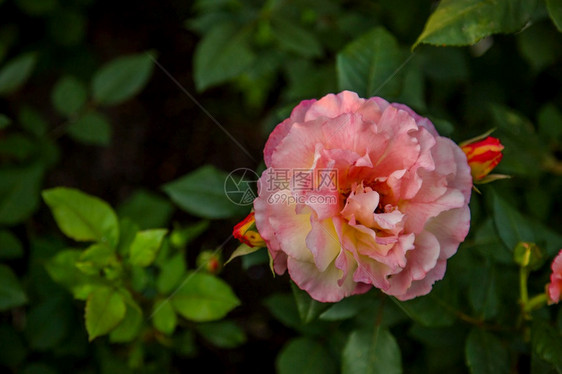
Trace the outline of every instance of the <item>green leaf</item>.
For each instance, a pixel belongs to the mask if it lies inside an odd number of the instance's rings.
[[[35,210],[39,202],[39,191],[44,172],[43,167],[39,164],[33,164],[24,168],[4,168],[0,169],[0,224],[11,225],[26,220]]]
[[[12,93],[22,86],[27,80],[31,74],[35,66],[37,58],[35,53],[32,52],[23,54],[9,61],[0,70],[0,96],[3,96]]]
[[[271,20],[271,28],[273,35],[277,40],[281,47],[305,57],[309,58],[320,57],[323,53],[321,45],[314,34],[303,28],[286,17],[280,16],[274,16]]]
[[[558,108],[552,103],[549,103],[541,107],[538,116],[538,125],[539,133],[541,137],[550,142],[562,141],[562,114]]]
[[[474,281],[470,282],[468,296],[473,309],[477,315],[482,317],[484,319],[489,319],[495,317],[497,314],[500,302],[498,293],[496,276],[494,267],[490,266],[478,266],[470,269],[471,279]]]
[[[107,118],[103,114],[96,112],[90,112],[70,123],[67,129],[69,136],[75,140],[83,143],[102,146],[106,146],[110,144],[112,132],[112,128]]]
[[[64,234],[73,239],[79,241],[93,241],[107,244],[115,248],[118,242],[119,234],[119,227],[116,215],[111,207],[104,201],[96,197],[84,193],[78,190],[64,187],[59,187],[42,191],[43,198],[51,210],[59,227]]]
[[[167,232],[167,229],[153,229],[149,230],[141,231],[137,233],[130,248],[129,260],[132,265],[144,267],[149,266],[155,260],[157,253],[160,248],[163,239]]]
[[[502,342],[494,335],[479,329],[474,328],[470,333],[466,342],[466,347],[465,351],[467,363],[472,374],[493,374],[510,373],[510,369],[511,365],[507,348],[503,346]]]
[[[23,256],[23,248],[21,243],[19,239],[11,232],[7,230],[0,230],[0,260],[5,259],[10,259],[19,258]]]
[[[155,328],[159,331],[166,335],[172,335],[176,327],[177,323],[177,317],[175,312],[169,300],[161,300],[154,304],[153,312],[152,317],[152,322]]]
[[[97,337],[108,333],[112,330],[124,319],[126,312],[126,306],[122,296],[116,289],[102,287],[95,290],[87,299],[85,313],[85,322],[90,342]]]
[[[425,296],[416,298],[408,301],[399,301],[395,298],[391,298],[399,307],[404,313],[417,322],[424,326],[433,327],[437,327],[448,326],[454,323],[455,319],[454,315],[448,312],[438,301],[439,299],[431,294]]]
[[[23,106],[18,115],[18,120],[22,128],[26,130],[27,132],[36,136],[41,137],[45,135],[49,127],[48,123],[39,112],[31,107],[27,106]]]
[[[146,229],[156,227],[163,227],[168,225],[170,219],[174,209],[169,200],[149,191],[143,190],[137,190],[118,208],[117,212],[120,217],[127,217],[139,225],[141,229]]]
[[[550,17],[557,28],[561,33],[562,31],[562,0],[546,0],[547,9]]]
[[[538,356],[555,367],[558,373],[562,373],[562,355],[559,353],[562,352],[562,335],[558,332],[554,326],[549,325],[542,321],[535,320],[532,326],[531,335],[531,342],[533,350]]]
[[[65,250],[58,253],[46,262],[45,267],[51,278],[56,282],[69,289],[76,299],[84,300],[91,294],[93,290],[99,286],[101,280],[98,278],[86,275],[75,266],[83,252],[78,250]]]
[[[86,86],[81,81],[74,77],[70,76],[64,76],[57,82],[53,89],[51,97],[55,109],[63,116],[69,117],[78,112],[85,105],[88,95]]]
[[[238,257],[247,255],[255,252],[263,248],[264,247],[251,247],[246,244],[242,243],[237,248],[231,255],[229,259],[225,262],[225,266],[226,265],[234,259]]]
[[[123,257],[127,255],[129,252],[130,247],[139,229],[138,225],[129,219],[126,218],[119,221],[120,233],[120,237],[119,244],[117,248],[117,252]]]
[[[346,46],[337,56],[336,61],[339,89],[355,91],[360,97],[370,97],[375,95],[379,95],[383,96],[391,91],[392,86],[396,84],[393,74],[401,62],[401,55],[398,44],[393,35],[381,27],[377,27],[372,31],[360,37]]]
[[[30,158],[36,150],[37,145],[28,137],[20,133],[12,133],[3,138],[0,144],[0,157],[7,159],[19,161],[23,161]]]
[[[530,18],[537,5],[536,0],[508,0],[492,1],[470,0],[442,0],[436,10],[429,18],[422,33],[418,38],[413,47],[414,48],[420,43],[457,46],[473,44],[487,36],[498,33],[512,33],[521,29]]]
[[[356,374],[382,373],[389,374],[402,372],[401,357],[399,347],[396,341],[389,331],[380,327],[376,327],[374,332],[362,330],[356,330],[352,332],[346,345],[343,351],[342,362],[342,374]]]
[[[25,293],[18,279],[11,269],[7,265],[0,264],[0,311],[4,311],[16,307],[23,305],[28,301]]]
[[[315,300],[311,298],[307,292],[302,290],[291,281],[291,286],[301,321],[305,324],[309,323],[318,318],[319,315],[329,307],[333,304],[330,303],[322,303]]]
[[[191,273],[186,278],[179,289],[175,292],[171,299],[172,306],[181,315],[187,319],[198,322],[202,322],[215,320],[223,318],[228,312],[240,304],[239,300],[232,291],[229,285],[222,280],[209,274],[199,273]]]
[[[85,250],[75,264],[77,268],[86,274],[92,275],[96,275],[100,273],[100,271],[109,266],[116,265],[120,263],[115,254],[115,249],[102,244],[93,244]]]
[[[188,244],[203,233],[209,226],[209,221],[203,220],[194,224],[183,227],[175,227],[170,236],[170,241],[173,246],[177,248],[185,248],[187,244]]]
[[[334,360],[328,351],[322,345],[315,341],[306,337],[302,337],[291,340],[283,349],[277,358],[276,367],[279,374],[305,373],[310,374],[316,373],[320,374],[335,373],[337,372]]]
[[[238,76],[247,70],[253,63],[255,56],[249,45],[250,38],[252,35],[249,28],[229,23],[219,23],[209,31],[196,47],[194,55],[194,78],[196,87],[198,91],[202,91],[211,86],[222,83]]]
[[[208,341],[217,347],[226,349],[235,348],[245,343],[247,339],[244,330],[240,328],[237,324],[231,321],[216,321],[218,322],[213,322],[198,324],[196,326],[197,331]]]
[[[152,73],[154,65],[151,56],[147,53],[120,57],[106,64],[94,75],[92,83],[92,94],[95,101],[101,104],[108,105],[115,105],[133,97],[141,91],[148,81]]]
[[[361,310],[367,306],[364,298],[360,295],[352,295],[354,296],[347,297],[340,301],[330,306],[327,310],[320,314],[319,318],[322,320],[331,321],[337,321],[352,318],[359,314]]]
[[[12,122],[12,121],[10,118],[3,114],[0,114],[0,130],[4,129],[9,126]]]
[[[156,282],[157,289],[159,293],[164,294],[168,294],[172,292],[178,286],[180,281],[185,278],[186,272],[186,266],[184,256],[180,253],[176,254],[176,255],[169,259],[161,266],[161,270]]]
[[[236,205],[229,200],[225,192],[225,185],[228,175],[210,165],[206,165],[174,181],[165,184],[162,188],[177,205],[184,210],[194,215],[211,219],[216,219],[227,218],[243,214],[247,208]]]
[[[285,294],[277,293],[266,298],[264,302],[270,313],[278,320],[288,327],[296,329],[302,324],[295,301],[293,294]]]
[[[143,321],[143,314],[141,309],[135,301],[130,297],[125,297],[126,311],[123,319],[116,328],[111,331],[109,337],[110,341],[114,343],[120,343],[131,342],[139,335]]]
[[[505,244],[511,252],[519,242],[535,242],[535,235],[532,227],[522,215],[505,201],[495,194],[493,196],[493,204],[494,220],[497,231],[504,244]]]

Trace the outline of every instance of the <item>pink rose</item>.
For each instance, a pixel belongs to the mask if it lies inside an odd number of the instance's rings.
[[[561,292],[562,288],[562,249],[554,260],[552,264],[552,273],[550,277],[551,282],[547,286],[547,294],[549,303],[552,304],[556,303],[560,301]]]
[[[266,167],[258,183],[258,196],[254,202],[256,226],[272,257],[275,271],[281,275],[287,270],[295,283],[317,300],[323,302],[336,302],[347,296],[365,292],[373,286],[404,301],[428,293],[435,281],[443,278],[447,259],[453,255],[469,231],[470,215],[468,206],[472,184],[471,171],[464,152],[450,139],[439,136],[431,122],[402,104],[390,104],[382,98],[361,99],[353,92],[345,91],[336,95],[330,94],[318,100],[303,101],[293,111],[290,117],[277,126],[270,136],[264,150]]]

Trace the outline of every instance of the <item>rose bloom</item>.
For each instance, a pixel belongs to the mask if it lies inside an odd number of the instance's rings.
[[[561,292],[562,288],[562,249],[554,260],[552,264],[552,273],[550,277],[551,282],[547,286],[547,294],[549,303],[552,304],[556,303],[560,301]]]
[[[373,286],[403,301],[429,293],[434,282],[443,278],[447,259],[453,255],[468,233],[470,221],[469,202],[472,184],[471,172],[465,154],[454,142],[439,135],[430,121],[401,104],[390,104],[382,98],[361,99],[356,93],[345,91],[336,95],[330,94],[318,100],[303,101],[292,111],[291,116],[276,127],[268,139],[264,151],[266,168],[258,182],[258,196],[254,202],[256,226],[271,253],[275,273],[282,274],[287,270],[295,283],[317,300],[323,302],[336,302],[347,296],[366,292]]]

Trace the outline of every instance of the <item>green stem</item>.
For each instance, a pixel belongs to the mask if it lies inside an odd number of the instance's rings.
[[[527,305],[528,301],[528,295],[527,284],[528,272],[526,268],[521,266],[520,271],[520,291],[521,303],[524,307]]]
[[[541,307],[547,304],[548,300],[546,293],[545,293],[540,294],[535,296],[525,304],[524,309],[525,312],[528,313]]]

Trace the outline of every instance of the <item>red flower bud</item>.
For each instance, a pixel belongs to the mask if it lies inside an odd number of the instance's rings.
[[[498,164],[501,160],[503,156],[501,152],[504,148],[499,139],[488,136],[486,139],[462,145],[461,148],[467,157],[468,163],[471,169],[472,177],[475,182],[481,180],[489,174]]]
[[[233,232],[233,236],[240,241],[245,244],[251,247],[264,247],[266,246],[265,242],[258,232],[255,223],[254,212],[251,212],[244,220],[240,222],[234,227]]]

